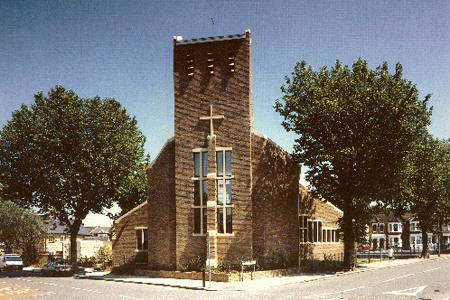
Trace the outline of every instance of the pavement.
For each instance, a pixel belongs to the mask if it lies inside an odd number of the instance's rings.
[[[169,278],[154,278],[142,276],[120,275],[115,275],[108,272],[94,272],[83,275],[76,275],[74,278],[86,280],[98,280],[119,282],[168,287],[195,290],[224,291],[254,291],[276,287],[314,281],[323,280],[363,272],[374,270],[387,268],[436,260],[450,259],[450,254],[444,254],[439,257],[436,255],[427,260],[417,258],[401,259],[390,261],[375,262],[368,264],[361,264],[353,271],[332,273],[304,273],[280,277],[268,278],[238,282],[212,282],[210,287],[208,280],[206,283],[206,287],[202,287],[202,280],[177,279]]]

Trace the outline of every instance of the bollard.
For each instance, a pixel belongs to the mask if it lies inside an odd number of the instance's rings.
[[[206,275],[205,268],[203,268],[202,271],[202,286],[205,287],[206,285]]]

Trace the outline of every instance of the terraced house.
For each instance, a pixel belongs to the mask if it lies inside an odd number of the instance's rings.
[[[121,217],[115,224],[115,236],[113,242],[113,258],[115,267],[134,265],[157,270],[172,270],[181,269],[199,260],[206,261],[209,252],[211,264],[238,264],[242,259],[255,260],[264,268],[294,267],[305,261],[336,255],[343,250],[336,223],[342,212],[331,204],[313,198],[299,183],[300,168],[285,151],[264,135],[257,133],[253,130],[252,76],[251,61],[251,42],[250,31],[240,34],[186,40],[178,36],[174,38],[174,43],[175,136],[168,140],[159,154],[148,169],[148,188],[147,201]]]

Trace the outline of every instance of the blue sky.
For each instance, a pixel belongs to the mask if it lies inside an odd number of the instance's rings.
[[[140,127],[147,138],[146,149],[154,158],[167,139],[173,135],[173,36],[178,35],[189,38],[240,33],[249,28],[252,33],[252,54],[254,121],[255,130],[264,133],[288,151],[292,150],[294,135],[285,133],[280,124],[282,120],[273,110],[274,100],[282,96],[280,89],[284,82],[284,76],[290,73],[296,62],[304,59],[316,69],[323,65],[331,65],[338,59],[349,65],[361,56],[374,68],[386,60],[392,69],[399,60],[403,65],[405,77],[417,84],[422,97],[428,93],[433,93],[430,103],[434,108],[430,130],[433,135],[440,138],[450,138],[450,1],[206,1],[15,1],[2,0],[0,4],[0,126],[5,125],[22,103],[30,104],[38,91],[48,92],[50,88],[58,84],[73,90],[81,97],[113,97],[120,101],[137,120]]]

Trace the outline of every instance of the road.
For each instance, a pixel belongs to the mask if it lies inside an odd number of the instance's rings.
[[[26,276],[17,274],[7,277],[0,278],[0,299],[19,299],[41,297],[45,299],[71,300],[79,299],[122,300],[161,299],[280,299],[420,299],[450,299],[450,259],[435,260],[351,274],[315,281],[275,287],[262,288],[258,290],[248,291],[204,291],[116,282],[53,277]]]

